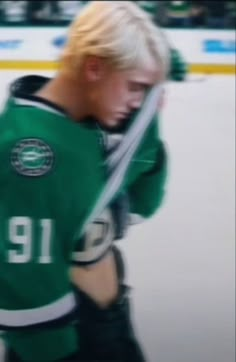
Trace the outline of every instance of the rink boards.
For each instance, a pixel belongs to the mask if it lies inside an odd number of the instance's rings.
[[[39,28],[35,27],[0,27],[0,70],[37,70],[48,71],[57,69],[57,62],[66,42],[67,32],[67,28],[63,27],[43,27]],[[194,73],[217,74],[235,74],[235,31],[231,30],[209,30],[203,29],[199,30],[165,29],[165,33],[172,47],[177,48],[181,53],[189,66],[190,72]]]

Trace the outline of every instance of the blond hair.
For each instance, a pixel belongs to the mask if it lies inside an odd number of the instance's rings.
[[[68,40],[61,57],[61,64],[63,69],[77,72],[83,60],[88,55],[98,56],[108,60],[115,68],[124,70],[146,66],[151,58],[157,65],[157,69],[161,70],[165,76],[168,72],[169,64],[169,45],[161,29],[153,23],[149,15],[135,4],[130,1],[93,1],[84,8],[74,20],[69,29]]]

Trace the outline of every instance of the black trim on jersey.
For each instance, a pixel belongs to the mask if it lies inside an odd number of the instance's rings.
[[[29,100],[32,101],[37,102],[50,107],[59,112],[64,114],[65,116],[69,117],[68,113],[60,106],[51,101],[45,99],[38,96],[34,94],[36,92],[46,84],[51,79],[46,77],[37,75],[27,75],[29,76],[24,76],[15,80],[10,86],[10,93],[12,97]]]
[[[14,98],[19,99],[35,102],[39,104],[41,104],[50,108],[55,111],[59,112],[63,115],[71,118],[66,112],[63,108],[48,100],[47,100],[35,95],[17,95],[19,96],[14,96]],[[30,105],[27,105],[27,107],[30,107]]]

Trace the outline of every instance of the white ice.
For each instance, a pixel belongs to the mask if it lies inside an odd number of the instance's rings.
[[[167,87],[167,102],[161,118],[162,135],[167,145],[170,160],[166,199],[162,207],[153,218],[131,229],[126,239],[119,243],[124,252],[127,265],[127,281],[133,288],[132,293],[133,315],[138,335],[142,343],[149,362],[235,362],[235,329],[234,294],[235,277],[234,273],[235,257],[235,76],[207,76],[202,78],[197,76],[185,83],[170,83]],[[1,108],[6,97],[6,88],[12,79],[29,72],[6,72],[0,72]]]

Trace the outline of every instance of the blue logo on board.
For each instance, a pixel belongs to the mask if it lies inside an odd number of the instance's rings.
[[[13,50],[18,49],[23,42],[23,40],[19,39],[7,39],[5,40],[0,40],[0,49],[3,50]]]
[[[208,39],[203,42],[203,47],[205,52],[210,53],[223,53],[234,54],[236,51],[236,44],[235,40],[226,40],[212,39]]]
[[[52,43],[55,47],[60,48],[61,48],[65,45],[66,41],[66,37],[63,35],[61,36],[59,36],[53,39]]]

